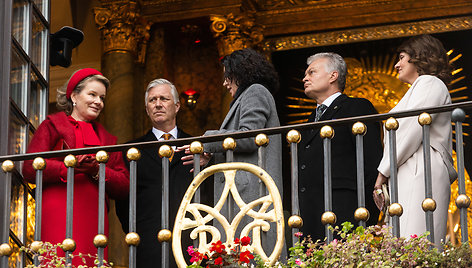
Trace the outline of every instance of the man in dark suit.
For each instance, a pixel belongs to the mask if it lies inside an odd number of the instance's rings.
[[[137,232],[141,239],[137,251],[137,267],[161,267],[161,245],[156,238],[161,227],[162,160],[158,154],[158,148],[153,147],[141,149],[141,156],[137,164]],[[147,134],[131,142],[143,142],[190,137],[176,126],[176,116],[180,107],[179,96],[174,84],[164,79],[157,79],[150,82],[145,93],[145,107],[153,127]],[[175,152],[171,159],[169,174],[169,194],[170,198],[169,207],[170,230],[171,230],[181,201],[192,179],[191,166],[182,165],[181,157],[184,156],[184,152]],[[117,203],[117,213],[120,219],[124,232],[128,234],[129,200],[124,200]],[[170,263],[172,267],[177,267],[170,252],[171,259]]]
[[[342,57],[334,53],[320,53],[307,58],[308,67],[305,73],[304,82],[305,94],[317,102],[317,110],[310,115],[308,122],[321,121],[378,113],[368,100],[360,98],[352,98],[342,94],[345,86],[347,67]],[[302,131],[298,152],[299,162],[299,191],[300,213],[304,223],[301,231],[306,235],[311,235],[314,240],[325,238],[325,228],[321,222],[321,217],[324,211],[324,170],[323,141],[319,134],[320,128]],[[348,220],[355,225],[354,213],[358,206],[357,195],[356,148],[355,136],[351,133],[352,125],[334,126],[335,134],[331,142],[332,210],[336,215],[337,219],[336,226]],[[367,132],[364,138],[364,159],[366,206],[370,213],[369,225],[377,223],[378,211],[370,194],[373,188],[377,174],[377,167],[382,156],[382,147],[380,137],[380,125],[376,123],[367,123]]]

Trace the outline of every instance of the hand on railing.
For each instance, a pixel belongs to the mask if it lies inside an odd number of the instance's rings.
[[[175,151],[176,152],[185,151],[185,154],[187,154],[180,159],[183,161],[183,165],[193,165],[194,163],[194,157],[192,153],[190,151],[190,145],[183,145],[185,146],[177,147]],[[200,166],[202,166],[202,167],[207,165],[212,156],[212,154],[207,152],[204,152],[200,157]],[[193,172],[193,169],[191,169],[190,172]]]
[[[77,164],[76,169],[75,167],[76,172],[84,173],[94,177],[98,174],[99,168],[99,164],[94,155],[90,155],[89,154],[85,155],[78,155],[77,158]]]

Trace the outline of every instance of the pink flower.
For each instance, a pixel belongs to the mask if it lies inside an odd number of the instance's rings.
[[[301,232],[296,232],[294,235],[294,236],[299,238],[303,236],[303,233]]]
[[[187,249],[188,254],[191,256],[193,256],[194,252],[195,252],[193,246],[189,246]]]
[[[412,239],[417,238],[419,237],[415,234],[410,236],[412,237],[410,238],[414,238]]]
[[[299,258],[295,260],[295,263],[300,266],[304,264],[301,260],[301,258],[300,260]]]

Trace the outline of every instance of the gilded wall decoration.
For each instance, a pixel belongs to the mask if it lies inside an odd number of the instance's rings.
[[[263,49],[267,51],[280,51],[294,49],[306,48],[318,46],[323,46],[356,42],[377,40],[410,36],[422,34],[426,34],[465,30],[472,29],[472,16],[452,18],[407,23],[391,25],[371,27],[364,28],[329,32],[325,33],[318,33],[294,36],[278,38],[268,38],[263,44]]]
[[[250,47],[258,46],[263,40],[263,32],[264,26],[256,24],[254,14],[250,13],[237,15],[231,13],[225,16],[221,15],[213,15],[209,17],[212,22],[210,28],[217,40],[218,45],[218,49],[220,56],[231,54],[233,51]]]
[[[102,34],[103,53],[105,54],[113,51],[116,52],[129,52],[137,56],[137,61],[143,63],[144,60],[147,42],[149,38],[150,23],[140,17],[140,11],[136,2],[132,1],[127,1],[123,2],[110,2],[102,5],[104,7],[94,7],[95,21]]]

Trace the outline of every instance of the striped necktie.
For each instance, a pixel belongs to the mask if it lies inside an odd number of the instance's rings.
[[[318,122],[323,114],[327,108],[327,106],[323,104],[322,104],[316,107],[316,109],[315,122]]]

